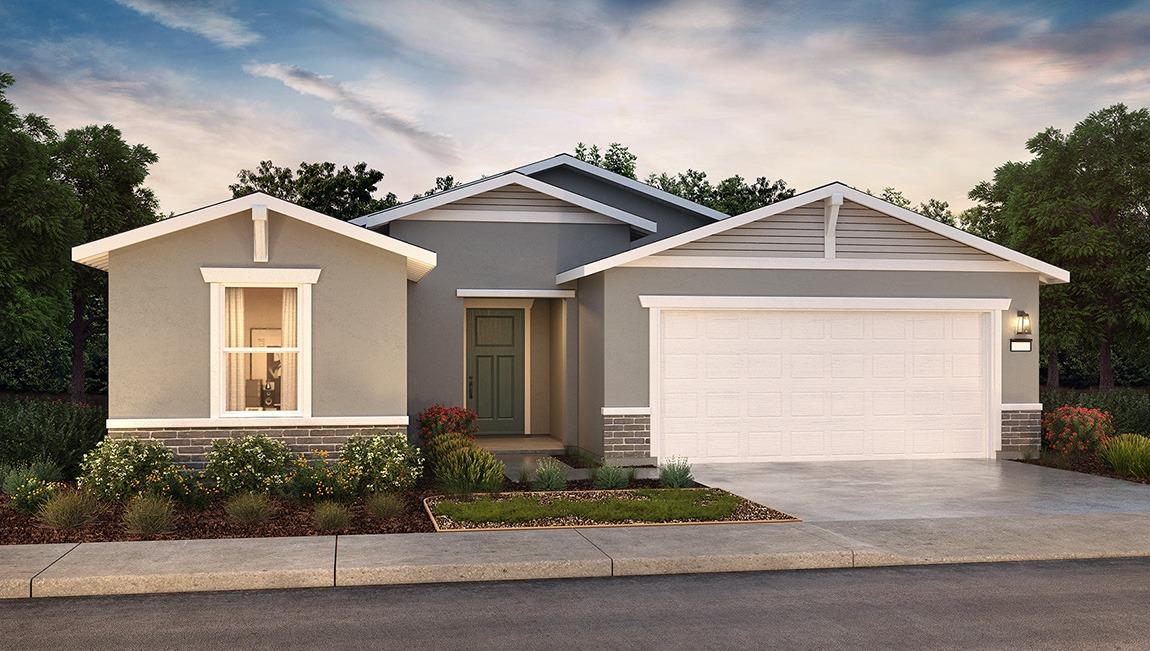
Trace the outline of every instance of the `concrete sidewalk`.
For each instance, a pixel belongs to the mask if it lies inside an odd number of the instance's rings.
[[[527,531],[408,534],[0,546],[0,596],[7,598],[475,581],[935,564],[1150,556],[1150,513],[1098,513],[1068,516],[875,520],[810,523],[596,528]]]

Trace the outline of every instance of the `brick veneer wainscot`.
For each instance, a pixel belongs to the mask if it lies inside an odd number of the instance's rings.
[[[604,438],[604,458],[608,460],[627,459],[642,459],[649,458],[651,454],[650,435],[650,415],[610,415],[604,416],[603,434]]]
[[[256,434],[262,434],[282,441],[294,452],[308,453],[320,450],[330,453],[331,458],[337,458],[339,449],[349,438],[384,433],[398,433],[406,435],[406,428],[391,426],[384,427],[340,426],[311,427],[309,426],[275,428],[262,427],[240,428],[167,428],[116,430],[109,430],[107,438],[135,438],[158,441],[172,449],[177,462],[195,468],[203,467],[206,455],[215,439],[236,438]]]
[[[1017,457],[1027,454],[1036,455],[1040,449],[1042,428],[1041,429],[1042,410],[1002,410],[1002,449],[1001,456],[1006,458]]]

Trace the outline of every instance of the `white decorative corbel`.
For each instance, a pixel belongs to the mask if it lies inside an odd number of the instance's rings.
[[[265,263],[269,261],[268,248],[267,205],[252,205],[253,235],[253,261],[259,263]]]
[[[834,259],[836,256],[836,228],[839,211],[844,199],[842,193],[835,193],[825,199],[824,204],[824,254],[826,259]]]

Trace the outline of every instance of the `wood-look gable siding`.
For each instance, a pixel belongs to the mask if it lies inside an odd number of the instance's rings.
[[[846,201],[840,208],[836,230],[836,257],[850,259],[938,259],[980,261],[994,261],[1000,259],[959,242],[908,223],[854,202]]]
[[[654,255],[685,256],[795,257],[810,258],[820,258],[824,256],[824,211],[823,204],[820,200],[767,218],[730,229],[659,253]]]
[[[473,210],[551,212],[597,214],[592,211],[520,185],[512,184],[449,203],[434,209],[447,211],[460,210]]]

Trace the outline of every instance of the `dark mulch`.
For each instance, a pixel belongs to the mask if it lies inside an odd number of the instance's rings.
[[[178,506],[176,521],[172,529],[151,539],[164,540],[304,536],[337,534],[370,534],[432,532],[434,529],[421,501],[433,492],[419,491],[405,494],[406,510],[398,517],[381,519],[367,513],[361,500],[350,506],[353,514],[351,527],[333,532],[316,531],[311,520],[313,504],[276,500],[276,514],[269,522],[259,525],[246,526],[233,523],[224,511],[222,501],[213,504],[203,511]],[[92,521],[80,528],[69,530],[53,530],[39,523],[35,517],[10,508],[8,496],[0,496],[0,544],[118,541],[144,540],[127,532],[122,522],[123,504],[110,504]]]
[[[1018,459],[1019,462],[1048,467],[1102,476],[1137,483],[1150,484],[1148,480],[1118,474],[1098,456],[1094,454],[1089,454],[1073,460],[1064,459],[1052,456],[1045,456],[1033,459]]]

